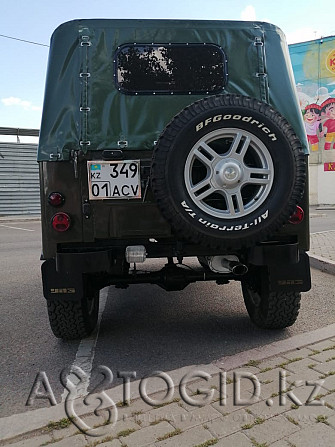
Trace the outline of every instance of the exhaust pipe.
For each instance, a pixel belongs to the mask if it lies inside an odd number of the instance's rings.
[[[226,274],[230,272],[237,276],[242,276],[248,272],[248,267],[240,262],[237,256],[233,255],[221,255],[219,256],[206,257],[206,260],[210,269],[216,273],[226,273]]]
[[[229,260],[225,258],[224,257],[221,261],[222,267],[226,268],[227,269],[235,275],[240,276],[246,274],[248,271],[248,267],[244,264],[238,261]]]

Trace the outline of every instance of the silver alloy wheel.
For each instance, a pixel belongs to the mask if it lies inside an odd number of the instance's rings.
[[[185,184],[190,197],[197,206],[211,216],[226,219],[231,219],[246,216],[258,208],[266,199],[270,193],[274,177],[274,169],[271,156],[267,148],[261,140],[251,133],[238,128],[224,128],[210,132],[202,137],[192,148],[187,158],[184,171]]]

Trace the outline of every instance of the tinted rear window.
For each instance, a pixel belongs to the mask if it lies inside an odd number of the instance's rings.
[[[124,45],[119,48],[116,55],[116,82],[118,89],[125,93],[132,94],[165,94],[214,93],[222,91],[226,82],[226,60],[224,52],[219,46],[212,44],[184,44],[158,45],[131,44],[133,45]]]

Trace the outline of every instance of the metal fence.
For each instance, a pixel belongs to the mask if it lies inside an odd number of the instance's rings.
[[[23,215],[35,215],[40,214],[40,202],[39,185],[38,164],[36,160],[37,148],[37,144],[9,143],[0,143],[0,216]]]

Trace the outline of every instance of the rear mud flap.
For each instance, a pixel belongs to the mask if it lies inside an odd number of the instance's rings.
[[[56,263],[54,259],[49,259],[42,264],[41,269],[42,273],[43,291],[44,297],[48,300],[56,299],[73,300],[78,300],[82,298],[83,294],[83,278],[82,274],[73,270],[60,273],[56,271]]]
[[[305,292],[311,289],[311,282],[309,258],[307,254],[303,252],[304,253],[300,253],[299,260],[297,263],[282,263],[279,259],[277,263],[272,263],[268,266],[270,286],[271,290],[281,292],[290,291],[301,292]]]

